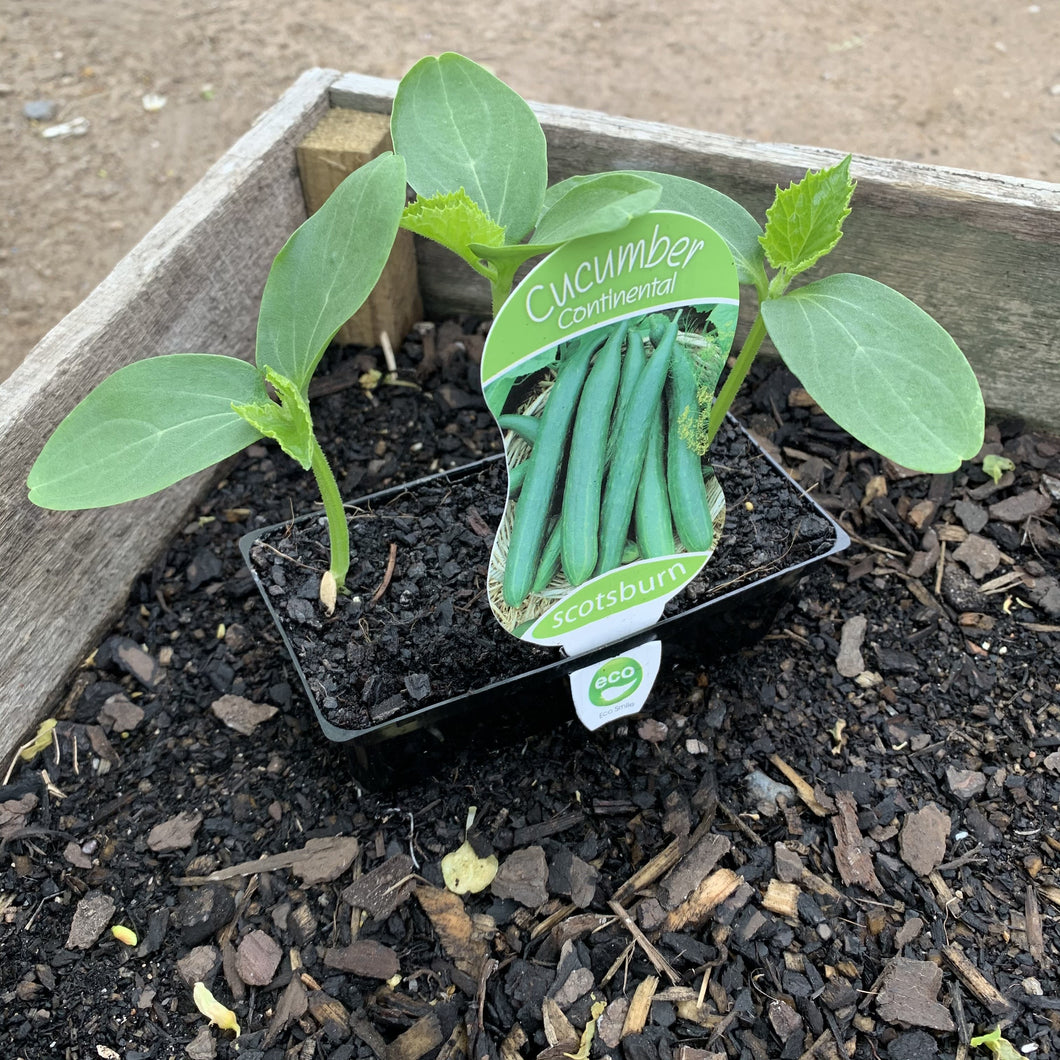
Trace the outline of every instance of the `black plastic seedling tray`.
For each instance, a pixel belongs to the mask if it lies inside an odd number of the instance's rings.
[[[760,455],[786,480],[806,511],[807,505],[832,528],[832,543],[811,558],[786,566],[663,619],[649,629],[575,658],[562,655],[557,648],[554,660],[505,679],[489,681],[464,694],[445,699],[363,729],[340,728],[327,717],[302,666],[291,636],[251,561],[251,549],[257,540],[287,531],[292,522],[262,528],[243,536],[239,546],[283,638],[324,737],[350,748],[354,778],[367,789],[390,787],[444,768],[455,747],[473,746],[484,751],[516,744],[533,733],[576,720],[567,679],[571,671],[605,661],[649,640],[662,641],[662,673],[682,665],[701,667],[724,655],[753,645],[763,637],[806,573],[849,546],[847,533],[759,447]],[[452,481],[478,473],[503,457],[499,455],[351,501],[347,507],[372,511],[443,477]],[[292,521],[296,524],[320,517],[318,512]]]

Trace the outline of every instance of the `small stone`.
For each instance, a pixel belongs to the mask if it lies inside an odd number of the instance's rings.
[[[789,804],[793,803],[796,797],[796,792],[792,787],[775,781],[759,770],[755,770],[748,774],[746,781],[749,793],[755,801],[757,810],[765,816],[773,816],[779,811],[778,800],[784,798]]]
[[[779,1000],[772,1000],[767,1011],[770,1024],[774,1032],[782,1042],[786,1042],[792,1035],[801,1034],[803,1027],[802,1018],[791,1005]]]
[[[797,882],[801,877],[804,870],[804,865],[800,856],[782,843],[777,841],[774,845],[774,862],[776,875],[782,882],[789,883]]]
[[[1029,589],[1029,594],[1034,604],[1051,616],[1060,616],[1060,580],[1050,575],[1036,578],[1033,587]]]
[[[966,539],[953,553],[953,558],[967,567],[973,578],[980,580],[995,570],[1001,564],[1001,552],[992,541],[972,532]]]
[[[836,660],[836,668],[842,677],[853,678],[865,670],[865,663],[860,650],[867,630],[867,619],[859,614],[847,620],[842,627],[840,648]]]
[[[895,945],[897,950],[900,951],[906,946],[919,937],[925,926],[924,921],[919,917],[912,917],[901,926],[896,933],[895,938]]]
[[[206,582],[218,580],[223,572],[223,564],[220,558],[212,551],[204,548],[197,551],[185,570],[185,575],[188,591],[194,591]]]
[[[241,940],[236,953],[236,970],[239,976],[247,985],[263,987],[271,983],[283,955],[280,947],[265,931],[255,930]]]
[[[499,898],[511,898],[526,907],[533,909],[543,904],[548,898],[547,886],[548,870],[546,855],[540,846],[534,846],[515,851],[504,861],[491,885],[492,893]]]
[[[982,594],[976,582],[963,568],[948,562],[943,573],[941,589],[944,598],[957,612],[985,611],[989,604],[989,599]]]
[[[109,923],[114,913],[116,906],[115,900],[99,891],[87,893],[79,902],[74,913],[73,919],[65,946],[69,949],[87,950],[97,941]]]
[[[142,721],[145,715],[143,709],[135,704],[122,693],[118,693],[106,698],[97,719],[99,725],[108,731],[121,733],[134,731]]]
[[[967,801],[979,795],[986,789],[986,775],[980,771],[960,769],[953,767],[947,767],[946,772],[947,784],[951,793],[958,798]]]
[[[147,836],[147,846],[156,853],[162,853],[185,849],[190,847],[203,820],[203,815],[198,811],[185,811],[155,826]]]
[[[929,803],[915,813],[907,814],[899,838],[900,858],[919,876],[926,876],[939,866],[945,858],[946,844],[950,830],[950,818],[933,803]]]
[[[886,1056],[888,1060],[931,1060],[938,1055],[938,1045],[934,1038],[923,1031],[917,1030],[899,1034],[888,1046]]]
[[[572,860],[570,880],[571,880],[571,899],[573,904],[579,908],[586,909],[590,906],[595,896],[599,874],[597,869],[575,855]]]
[[[211,937],[231,920],[235,913],[235,902],[233,897],[223,886],[216,884],[194,889],[179,907],[178,916],[185,945],[194,946],[204,942]]]
[[[207,987],[211,986],[213,979],[221,965],[221,953],[212,945],[201,945],[195,947],[187,954],[176,962],[178,973],[183,981],[189,988],[199,981],[203,982]]]
[[[259,725],[273,717],[277,712],[277,708],[271,705],[259,704],[238,695],[228,694],[211,703],[211,710],[226,726],[245,736],[252,736]]]
[[[215,1060],[217,1053],[216,1042],[210,1030],[209,1024],[201,1028],[196,1035],[185,1047],[185,1052],[190,1060]]]
[[[940,544],[938,536],[934,529],[930,529],[924,533],[921,543],[921,549],[915,552],[909,563],[908,572],[911,577],[919,578],[937,566],[940,553]]]
[[[552,996],[561,1009],[567,1008],[594,987],[595,979],[591,970],[584,967],[576,967],[570,973]]]
[[[77,868],[87,870],[93,868],[93,863],[92,858],[86,855],[79,844],[74,841],[70,841],[64,849],[63,855],[69,864]]]
[[[32,100],[23,105],[23,115],[27,120],[44,122],[53,120],[57,114],[59,109],[58,103],[51,100]]]
[[[165,678],[165,670],[150,654],[129,638],[116,637],[112,639],[111,649],[113,658],[119,667],[139,681],[148,691],[154,691]]]
[[[964,527],[970,534],[978,534],[986,525],[988,521],[988,513],[982,506],[966,500],[957,500],[954,505],[954,511]]]
[[[430,695],[431,689],[431,683],[429,675],[424,673],[408,674],[404,680],[406,689],[413,700],[418,702]]]
[[[990,505],[989,512],[990,518],[1009,523],[1019,523],[1032,516],[1042,515],[1052,505],[1049,497],[1035,490],[1029,490]]]

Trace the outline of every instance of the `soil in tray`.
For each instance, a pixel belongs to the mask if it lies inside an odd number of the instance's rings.
[[[363,729],[554,661],[560,652],[528,645],[503,630],[492,614],[485,592],[486,570],[495,531],[504,507],[507,473],[499,460],[469,475],[443,478],[402,491],[369,509],[353,506],[350,521],[352,563],[347,583],[351,595],[340,597],[334,614],[328,617],[318,599],[320,577],[327,564],[327,538],[324,518],[299,521],[268,533],[253,546],[250,559],[286,630],[303,671],[326,719],[342,729]],[[711,451],[729,505],[720,545],[700,576],[667,605],[666,615],[702,603],[752,579],[821,555],[834,543],[830,524],[738,429],[728,424]],[[431,439],[417,439],[413,422],[406,444],[429,446]],[[388,425],[392,440],[402,424]]]

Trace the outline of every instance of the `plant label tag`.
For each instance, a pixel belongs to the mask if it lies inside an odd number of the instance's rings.
[[[707,423],[715,389],[737,327],[739,283],[731,251],[718,233],[695,217],[671,211],[654,211],[635,219],[619,231],[573,241],[555,250],[526,275],[497,314],[483,351],[481,373],[486,402],[502,429],[509,476],[508,496],[490,557],[486,589],[496,619],[513,635],[541,646],[560,646],[573,657],[632,635],[658,622],[666,602],[696,577],[714,549],[724,521],[725,500],[712,468],[703,463]]]
[[[624,651],[622,655],[573,671],[569,676],[572,696],[578,717],[590,731],[619,718],[638,713],[648,698],[660,667],[662,646],[660,640],[651,640]]]

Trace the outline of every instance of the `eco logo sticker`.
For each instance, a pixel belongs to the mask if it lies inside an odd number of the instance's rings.
[[[649,696],[660,667],[662,646],[660,640],[650,640],[627,650],[622,655],[576,670],[569,675],[572,696],[579,719],[591,731],[607,723],[639,712]]]
[[[713,551],[724,522],[724,496],[711,468],[703,463],[709,411],[737,324],[739,286],[731,252],[718,234],[698,219],[675,212],[654,210],[616,232],[577,240],[551,253],[515,288],[494,322],[481,359],[485,400],[503,431],[509,474],[509,492],[491,555],[486,587],[494,614],[505,629],[523,639],[581,654],[652,626],[668,601],[697,575]]]
[[[638,661],[630,656],[621,656],[602,665],[596,672],[591,680],[589,690],[589,700],[592,705],[599,707],[608,707],[621,698],[632,695],[643,681],[643,668]]]

